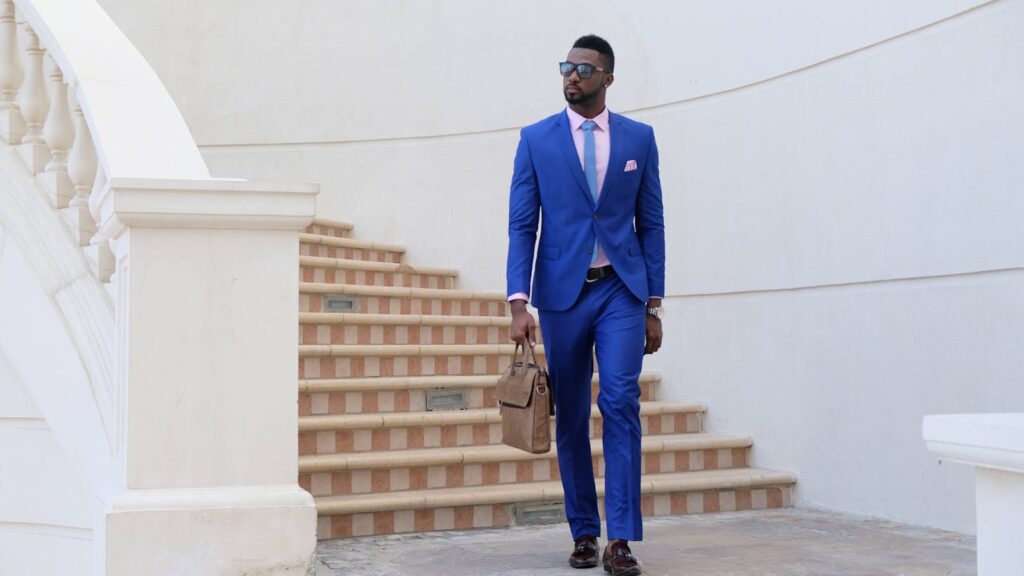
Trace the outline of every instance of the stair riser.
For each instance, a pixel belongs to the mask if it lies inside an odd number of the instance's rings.
[[[449,299],[378,296],[354,296],[356,308],[352,313],[387,314],[453,315],[507,317],[507,303],[499,301],[467,299]],[[300,293],[300,312],[323,312],[323,294]]]
[[[343,345],[423,344],[428,345],[451,344],[510,344],[509,326],[431,326],[409,325],[302,324],[300,328],[300,344]]]
[[[299,415],[379,413],[425,411],[428,391],[423,388],[413,390],[309,393],[301,393],[299,400]],[[466,409],[493,408],[497,406],[493,387],[464,389],[454,388],[440,388],[432,390],[465,390]],[[652,390],[653,382],[640,382],[641,394],[640,401],[652,401]],[[599,390],[599,385],[595,383],[591,392],[594,404]]]
[[[403,254],[399,252],[370,248],[357,248],[332,246],[317,244],[300,243],[300,255],[309,256],[378,262],[397,263],[401,262]]]
[[[328,471],[299,474],[299,485],[315,496],[335,496],[474,486],[488,486],[560,479],[557,460],[552,457],[525,461],[407,467],[385,469]],[[641,467],[643,474],[738,468],[746,467],[747,448],[723,448],[719,449],[670,451],[645,454]],[[605,477],[605,460],[601,456],[593,458],[595,477]]]
[[[470,356],[367,356],[363,357],[331,356],[301,358],[299,362],[299,379],[398,376],[471,375],[496,375],[502,373],[511,361],[507,355],[474,355]]]
[[[350,229],[346,228],[341,228],[329,225],[311,224],[303,231],[308,234],[313,234],[341,238],[350,238]]]
[[[377,512],[362,514],[347,514],[318,517],[318,539],[326,539],[441,530],[506,527],[513,525],[512,507],[508,503],[495,505],[470,506]],[[767,486],[769,487],[687,492],[678,492],[644,495],[640,501],[644,517],[783,508],[792,506],[792,488],[788,486]],[[602,498],[599,502],[602,518],[604,515],[604,502]]]
[[[402,287],[442,289],[454,289],[454,278],[450,276],[435,275],[406,272],[387,272],[303,266],[300,270],[300,276],[303,282],[311,282],[352,285]]]
[[[347,430],[303,431],[299,433],[299,451],[301,455],[363,452],[385,450],[395,450],[501,444],[501,422],[493,423],[436,425],[428,426],[401,426],[386,428]],[[680,413],[679,414],[643,415],[640,418],[643,435],[686,433],[701,432],[701,413]],[[590,420],[590,438],[601,438],[604,423],[599,417]],[[552,421],[552,437],[554,437],[554,421]]]

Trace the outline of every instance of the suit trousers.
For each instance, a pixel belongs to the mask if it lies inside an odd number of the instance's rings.
[[[641,457],[640,390],[638,381],[642,366],[646,332],[645,303],[636,298],[617,275],[585,285],[577,301],[566,311],[539,311],[549,375],[554,383],[557,452],[568,520],[574,539],[584,535],[601,536],[601,527],[590,442],[591,388],[595,352],[599,370],[598,406],[603,418],[603,441],[605,465],[605,511],[608,539],[640,541],[643,536],[640,496]]]

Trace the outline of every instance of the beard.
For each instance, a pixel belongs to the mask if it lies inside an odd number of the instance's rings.
[[[571,104],[587,104],[593,101],[597,97],[599,89],[591,92],[585,92],[579,85],[573,85],[579,92],[573,95],[569,95],[566,91],[567,86],[563,88],[563,94],[566,101]]]

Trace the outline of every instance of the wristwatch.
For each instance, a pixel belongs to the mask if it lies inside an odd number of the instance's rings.
[[[656,307],[646,307],[646,314],[652,316],[660,320],[664,318],[664,310],[662,306]]]

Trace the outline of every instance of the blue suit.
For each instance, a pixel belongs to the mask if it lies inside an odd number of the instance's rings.
[[[610,151],[606,174],[599,198],[595,204],[584,174],[565,111],[522,129],[515,160],[510,195],[507,294],[526,292],[539,312],[549,372],[555,387],[557,448],[567,513],[574,538],[601,535],[589,439],[593,358],[596,351],[600,378],[598,405],[602,413],[606,471],[606,515],[609,539],[641,540],[639,380],[646,335],[645,304],[650,296],[664,296],[664,223],[657,150],[652,127],[615,114],[609,114]],[[594,283],[585,282],[596,237],[617,275]],[[627,163],[637,169],[626,171]]]

